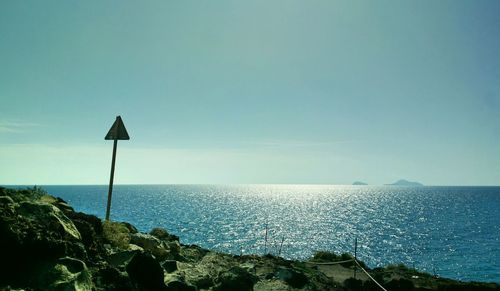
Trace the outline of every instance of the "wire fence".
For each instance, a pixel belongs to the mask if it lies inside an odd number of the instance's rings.
[[[383,290],[386,291],[388,290],[386,289],[369,274],[361,265],[358,261],[357,259],[350,259],[348,260],[332,262],[310,262],[312,261],[306,262],[307,264],[322,265],[334,265],[346,263],[351,262],[355,262],[355,263],[368,277],[370,279],[379,287]]]

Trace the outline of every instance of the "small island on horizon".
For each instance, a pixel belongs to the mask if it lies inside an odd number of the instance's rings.
[[[414,181],[410,181],[403,179],[401,179],[393,183],[389,184],[385,184],[385,185],[394,186],[411,186],[416,187],[425,186],[422,183]]]
[[[356,181],[351,184],[353,185],[360,186],[365,185],[369,185],[367,183],[360,181]]]

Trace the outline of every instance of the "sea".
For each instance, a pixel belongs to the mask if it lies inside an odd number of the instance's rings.
[[[308,185],[114,185],[111,212],[111,220],[129,222],[145,233],[156,227],[161,227],[178,236],[183,244],[195,244],[205,248],[235,254],[260,254],[269,253],[291,259],[308,259],[317,251],[344,252],[354,253],[357,239],[357,257],[371,268],[401,263],[418,270],[441,276],[465,281],[500,282],[500,187],[427,187]],[[46,191],[67,201],[77,210],[104,218],[108,191],[108,185],[87,186],[42,186]]]

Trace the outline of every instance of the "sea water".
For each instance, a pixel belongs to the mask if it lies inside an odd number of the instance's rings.
[[[288,185],[116,185],[112,194],[111,220],[129,222],[145,232],[155,227],[162,227],[181,237],[181,243],[198,245],[209,249],[236,254],[262,254],[267,252],[291,259],[304,259],[310,257],[317,251],[354,252],[354,240],[358,240],[358,258],[372,267],[403,263],[410,267],[445,277],[468,281],[500,282],[500,187],[408,187],[384,186]],[[108,187],[103,186],[43,186],[48,192],[69,202],[76,210],[104,217]]]

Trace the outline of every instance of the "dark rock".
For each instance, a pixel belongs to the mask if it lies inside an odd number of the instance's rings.
[[[196,291],[199,289],[194,286],[188,284],[184,282],[177,280],[168,282],[166,290],[171,291]]]
[[[75,291],[79,290],[86,291],[91,291],[93,287],[92,277],[84,262],[73,258],[66,257],[58,259],[54,265],[49,265],[43,269],[38,270],[37,275],[37,282],[36,286],[43,290],[62,290]]]
[[[175,235],[169,234],[165,229],[161,228],[153,228],[150,232],[149,234],[154,236],[161,240],[166,241],[179,241],[179,237]]]
[[[197,245],[192,244],[194,245],[183,245],[183,246],[180,250],[180,256],[179,260],[181,261],[188,262],[196,262],[200,261],[203,257],[209,253],[209,251]]]
[[[0,284],[10,282],[25,282],[26,278],[34,277],[40,262],[46,262],[55,260],[61,257],[71,257],[83,260],[87,258],[86,252],[79,232],[71,220],[59,209],[51,204],[35,201],[23,201],[16,203],[13,199],[0,198],[0,255],[2,259]]]
[[[121,272],[117,269],[113,267],[106,267],[98,270],[94,275],[94,282],[97,287],[97,290],[101,291],[118,291],[135,290],[135,289],[130,279],[127,274],[128,273]]]
[[[73,212],[74,212],[74,210],[67,202],[62,199],[58,197],[56,197],[54,202],[50,203],[55,206],[65,213],[66,214]]]
[[[293,269],[287,268],[279,268],[276,274],[276,277],[284,281],[289,285],[294,288],[299,288],[299,289],[305,286],[309,281],[307,276]]]
[[[0,205],[14,205],[15,202],[14,201],[10,196],[0,196]]]
[[[127,222],[119,222],[122,224],[128,229],[131,234],[139,233],[138,232],[138,231],[136,227],[131,224]]]
[[[213,288],[214,291],[230,291],[234,290],[243,291],[247,291],[253,290],[254,285],[257,280],[257,277],[247,272],[243,269],[239,267],[233,267],[227,271],[220,274],[216,280],[216,284]]]
[[[135,285],[139,291],[144,290],[166,290],[166,287],[164,283],[164,273],[162,268],[159,263],[151,254],[145,253],[137,253],[126,266],[126,270],[130,278]]]
[[[362,291],[363,289],[363,281],[359,280],[360,279],[349,278],[344,281],[344,289],[350,291]]]
[[[140,251],[134,250],[127,250],[125,251],[121,251],[111,254],[107,256],[106,260],[111,266],[118,267],[125,267],[132,259],[136,254],[140,253]]]
[[[410,291],[415,290],[415,288],[413,282],[407,279],[402,278],[400,279],[394,279],[385,284],[385,287],[390,290],[393,291]]]
[[[177,261],[173,260],[167,260],[163,262],[161,264],[163,268],[167,273],[171,273],[177,270]]]
[[[145,250],[151,253],[160,260],[173,259],[173,256],[171,256],[168,246],[166,246],[164,242],[161,241],[157,238],[151,235],[147,234],[140,233],[136,233],[131,235],[130,243],[137,245],[141,247]]]
[[[106,255],[106,251],[103,245],[103,229],[101,221],[98,217],[79,212],[69,212],[65,214],[73,221],[73,222],[81,235],[83,244],[91,262],[96,262],[101,260]]]
[[[193,283],[199,288],[202,289],[209,289],[212,285],[213,287],[214,283],[212,279],[209,275],[203,275],[195,278],[192,278]]]

